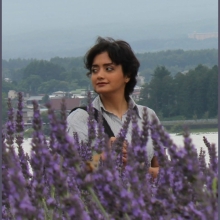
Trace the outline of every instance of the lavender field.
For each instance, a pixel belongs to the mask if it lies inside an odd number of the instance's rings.
[[[216,132],[211,132],[209,133],[205,133],[191,134],[190,136],[192,139],[194,145],[196,146],[197,152],[199,152],[201,147],[205,150],[206,154],[206,158],[205,156],[206,162],[208,162],[209,158],[208,152],[203,141],[203,136],[205,136],[210,143],[213,144],[218,145],[218,133]],[[177,146],[182,147],[183,145],[183,136],[175,134],[170,134],[171,138]],[[28,138],[24,140],[23,147],[25,152],[29,154],[31,149],[31,138]],[[217,149],[218,151],[218,148]]]
[[[217,133],[190,136],[187,132],[183,136],[169,135],[158,122],[156,118],[149,122],[146,109],[143,115],[144,122],[139,129],[135,117],[128,117],[115,142],[109,148],[107,135],[105,136],[101,122],[94,124],[91,101],[88,106],[89,119],[88,123],[89,129],[89,139],[87,143],[79,142],[78,136],[70,137],[66,132],[66,111],[64,102],[61,107],[60,118],[56,116],[50,105],[47,105],[51,131],[49,139],[45,137],[42,128],[42,122],[37,102],[34,102],[33,137],[25,140],[23,136],[24,127],[22,117],[22,97],[19,93],[18,109],[14,119],[14,111],[9,101],[8,121],[5,129],[2,133],[2,160],[2,193],[2,219],[34,219],[51,220],[61,219],[66,220],[73,219],[86,220],[97,219],[101,220],[120,219],[134,220],[138,219],[149,220],[157,220],[184,219],[195,220],[218,219],[217,201],[218,197],[218,180]],[[146,144],[148,140],[150,134],[160,166],[158,175],[154,178],[149,171],[150,164],[147,158]],[[123,165],[121,147],[125,139],[130,119],[132,124],[132,141],[128,148],[128,159],[127,164]],[[100,158],[99,164],[96,169],[91,169],[88,162],[92,159],[93,151],[98,154],[104,151],[105,159]],[[15,152],[15,142],[17,146],[18,153]],[[132,109],[129,109],[129,115],[132,115]],[[164,150],[165,146],[167,150],[167,155]],[[201,142],[205,135],[204,143]]]

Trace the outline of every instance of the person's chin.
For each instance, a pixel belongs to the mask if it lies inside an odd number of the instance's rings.
[[[103,88],[96,88],[96,91],[95,89],[96,93],[101,94],[108,93],[109,91],[107,89]]]

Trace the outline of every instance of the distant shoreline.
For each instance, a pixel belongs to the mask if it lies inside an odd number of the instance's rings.
[[[198,134],[205,133],[203,134],[208,133],[218,133],[218,128],[208,129],[204,128],[202,129],[189,129],[189,133],[192,134],[190,133],[194,134]],[[178,132],[172,131],[167,130],[168,133],[173,134],[177,134],[178,133],[179,134],[184,132],[182,131],[183,132]]]
[[[195,133],[214,132],[218,132],[218,119],[199,119],[195,120],[185,120],[167,121],[161,121],[161,123],[165,128],[168,132],[173,133],[182,133],[185,129],[189,130],[190,133]]]

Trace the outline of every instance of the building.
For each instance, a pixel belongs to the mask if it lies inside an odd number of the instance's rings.
[[[202,40],[212,38],[218,38],[218,32],[203,33],[197,33],[195,32],[191,34],[188,34],[188,38],[199,40]]]
[[[133,93],[132,92],[132,97],[135,101],[139,101],[140,97],[140,95],[142,87],[138,86],[135,86]]]
[[[4,78],[4,81],[10,83],[13,81],[9,78]]]
[[[26,103],[27,108],[33,108],[33,101],[35,101],[39,104],[37,105],[43,105],[43,96],[31,96],[27,98]]]
[[[66,108],[66,109],[68,112],[74,108],[79,106],[82,105],[82,100],[79,98],[58,98],[60,99],[56,98],[58,99],[52,99],[49,101],[51,105],[52,109],[54,109],[56,111],[62,110],[61,109],[62,100],[64,100]]]
[[[13,99],[17,98],[17,92],[14,90],[9,90],[8,94],[8,98]]]
[[[50,96],[49,94],[49,99],[55,99],[53,98],[57,99],[55,98],[61,98],[66,96],[66,92],[62,91],[56,91],[58,92],[53,92]]]

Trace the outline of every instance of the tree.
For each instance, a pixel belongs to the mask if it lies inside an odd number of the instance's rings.
[[[174,96],[172,88],[173,88],[173,79],[170,72],[163,66],[158,66],[155,70],[150,83],[145,85],[141,93],[141,99],[140,103],[145,104],[149,107],[154,109],[157,112],[162,112],[164,117],[170,117],[173,113],[173,108],[172,110],[174,100]]]
[[[52,80],[45,82],[41,83],[41,84],[38,89],[38,92],[41,93],[48,94],[59,90],[68,91],[69,89],[69,83],[64,81],[60,81],[53,79]]]
[[[202,65],[198,65],[195,69],[194,71],[196,84],[195,88],[194,97],[194,108],[195,112],[197,112],[199,118],[201,118],[202,117],[204,113],[208,111],[207,104],[207,94],[208,90],[207,83],[208,82],[210,77],[209,70],[208,68]]]
[[[57,90],[57,86],[59,82],[58,80],[53,79],[51,80],[50,80],[46,82],[41,83],[41,84],[38,89],[38,91],[39,93],[48,94],[52,92],[58,91]]]
[[[185,88],[185,75],[181,73],[177,73],[175,77],[174,78],[174,85],[175,103],[174,107],[175,109],[175,114],[178,115],[186,115],[184,114],[183,114],[185,107],[186,107],[184,101],[185,103],[186,92],[187,92]]]
[[[207,88],[208,86],[207,99],[207,108],[209,112],[209,116],[211,117],[215,117],[217,116],[218,106],[218,67],[215,65],[209,72],[209,80],[206,84]]]
[[[19,86],[20,86],[20,91],[24,91],[29,93],[33,95],[37,95],[38,93],[38,87],[42,84],[42,80],[43,81],[41,77],[36,75],[29,75],[26,79],[22,80]]]
[[[7,94],[9,91],[10,90],[17,90],[17,88],[13,83],[5,82],[3,79],[2,84],[2,92]]]
[[[215,66],[211,69],[205,66],[200,64],[195,69],[189,70],[186,74],[181,73],[177,73],[174,77],[171,76],[169,71],[164,67],[157,67],[152,77],[152,80],[148,83],[146,83],[141,91],[139,104],[146,105],[154,109],[157,113],[163,116],[164,118],[174,116],[179,116],[189,118],[202,118],[207,111],[210,118],[211,117],[216,117],[217,113],[217,100],[218,82],[217,84],[218,76],[218,68],[219,67]]]
[[[45,105],[49,100],[49,95],[47,94],[46,93],[42,99],[42,101]]]
[[[35,75],[41,77],[43,81],[48,81],[52,79],[61,80],[60,74],[63,72],[65,72],[65,69],[64,68],[57,65],[44,60],[39,60],[41,61],[34,61],[29,64],[24,70],[23,75],[23,80],[31,75]]]
[[[140,101],[138,103],[142,105],[146,105],[146,107],[149,101],[150,90],[149,83],[145,83],[141,90],[140,95]]]

